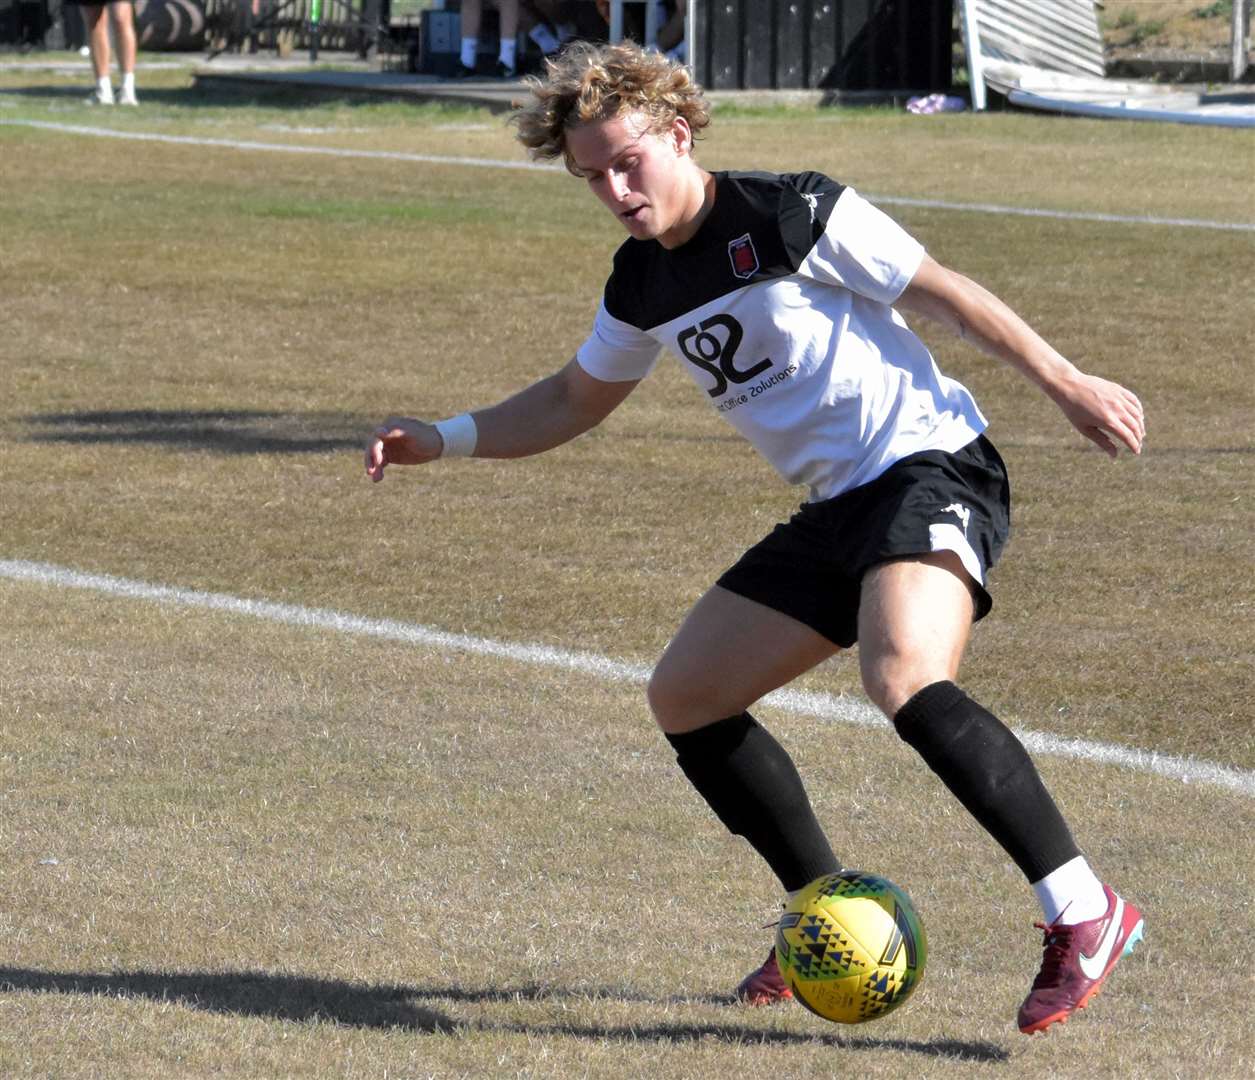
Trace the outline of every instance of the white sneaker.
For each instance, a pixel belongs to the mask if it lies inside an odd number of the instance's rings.
[[[96,88],[84,102],[89,105],[106,105],[111,106],[115,104],[115,100],[111,89],[107,94]]]
[[[138,101],[136,95],[133,89],[124,88],[119,91],[116,103],[123,106],[138,106]]]

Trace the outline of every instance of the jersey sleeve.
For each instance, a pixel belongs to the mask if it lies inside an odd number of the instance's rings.
[[[813,244],[798,266],[798,272],[823,283],[840,286],[880,303],[891,304],[896,301],[915,275],[925,255],[924,247],[891,218],[860,196],[850,187],[841,190]]]
[[[662,348],[655,339],[636,327],[611,315],[603,301],[597,313],[592,331],[576,354],[577,361],[587,373],[602,381],[615,382],[644,379],[657,363]]]

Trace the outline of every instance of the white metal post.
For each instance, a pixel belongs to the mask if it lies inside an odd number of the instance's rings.
[[[962,26],[972,98],[972,105],[975,110],[984,110],[987,104],[986,91],[983,74],[983,57],[981,51],[977,12],[977,0],[959,0]]]
[[[1234,82],[1241,80],[1245,73],[1247,65],[1247,41],[1250,13],[1250,0],[1233,0],[1231,30],[1231,77]]]

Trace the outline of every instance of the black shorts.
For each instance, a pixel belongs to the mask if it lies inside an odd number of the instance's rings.
[[[1008,539],[1010,523],[1009,486],[1005,466],[995,447],[982,435],[955,453],[926,451],[903,458],[874,480],[828,500],[803,504],[787,523],[779,524],[719,578],[717,585],[797,619],[844,649],[856,643],[861,581],[866,571],[879,563],[940,550],[952,550],[961,557],[972,581],[976,620],[984,617],[993,605],[984,581]]]

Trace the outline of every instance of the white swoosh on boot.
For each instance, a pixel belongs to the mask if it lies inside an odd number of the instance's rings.
[[[1091,957],[1082,952],[1078,955],[1078,962],[1082,972],[1089,980],[1096,980],[1102,977],[1121,927],[1124,907],[1124,901],[1117,896],[1115,908],[1098,948]]]

